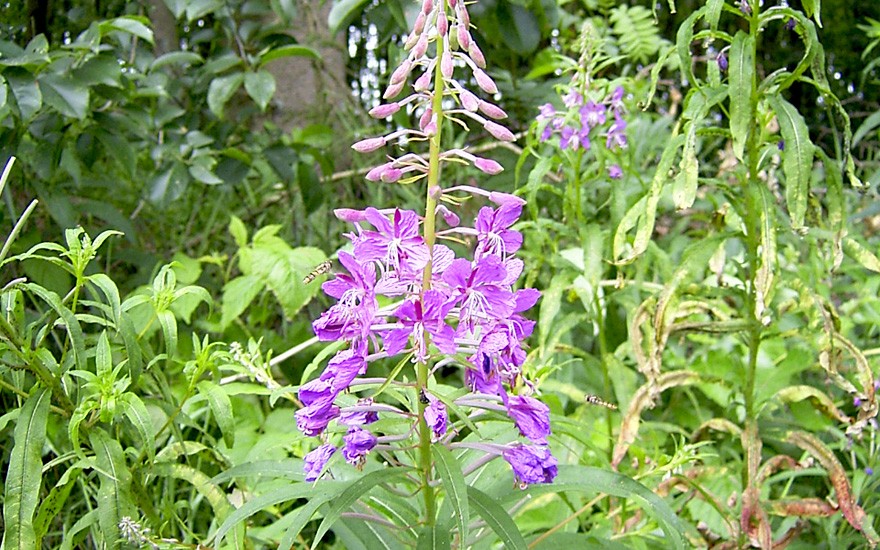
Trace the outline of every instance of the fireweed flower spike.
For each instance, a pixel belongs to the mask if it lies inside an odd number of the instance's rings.
[[[367,173],[368,181],[409,183],[425,179],[425,213],[393,208],[339,209],[336,217],[354,226],[348,235],[353,252],[338,252],[343,269],[321,287],[336,302],[312,324],[320,340],[346,342],[318,377],[299,386],[299,398],[305,406],[296,413],[297,427],[308,436],[322,436],[324,443],[305,457],[306,479],[317,479],[339,446],[346,462],[360,467],[381,440],[383,452],[393,452],[395,441],[409,449],[409,433],[418,434],[419,467],[427,519],[433,521],[435,502],[432,474],[432,445],[456,445],[456,430],[430,377],[440,366],[463,365],[466,387],[473,391],[473,400],[462,399],[457,407],[482,406],[508,415],[522,439],[506,446],[486,442],[487,460],[502,455],[520,484],[552,482],[556,474],[556,461],[549,452],[549,409],[531,394],[535,391],[523,368],[526,357],[524,342],[535,325],[523,315],[540,297],[538,290],[514,288],[525,266],[515,255],[524,239],[515,228],[525,201],[514,195],[481,189],[478,185],[441,186],[440,172],[445,163],[470,164],[476,174],[495,175],[504,169],[496,160],[471,155],[465,147],[443,151],[442,136],[457,124],[500,141],[513,141],[513,133],[500,122],[507,116],[487,95],[499,93],[480,50],[469,33],[468,3],[461,0],[423,0],[412,32],[405,41],[406,59],[392,72],[383,103],[372,108],[369,114],[381,120],[403,109],[418,119],[417,129],[398,129],[388,135],[363,139],[352,146],[357,152],[393,151],[399,144],[418,145],[427,141],[428,156],[408,152],[389,157]],[[363,398],[354,406],[342,407],[345,395],[365,386],[370,362],[407,353],[415,372],[401,374],[416,387],[393,380],[389,382],[416,391],[411,412]],[[571,94],[565,100],[582,111],[583,124],[573,133],[579,147],[589,148],[588,132],[605,124],[607,110],[621,114],[616,104],[585,102],[581,94]],[[371,424],[391,414],[415,420],[417,429],[385,434]],[[489,202],[470,223],[455,212],[464,194]],[[462,243],[460,235],[475,246],[470,253],[457,257],[452,249],[435,241],[448,237]],[[541,109],[552,132],[563,129],[552,106]],[[396,99],[408,86],[414,91],[403,99]],[[464,83],[472,79],[479,89],[468,89]],[[467,80],[454,79],[458,71]]]

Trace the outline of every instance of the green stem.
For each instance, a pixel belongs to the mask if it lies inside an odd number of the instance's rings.
[[[435,216],[440,178],[441,137],[444,121],[442,106],[445,85],[441,69],[441,65],[438,61],[435,66],[432,108],[436,125],[436,133],[430,138],[425,211],[423,226],[423,237],[428,249],[429,260],[423,272],[422,294],[431,288],[433,248],[436,239]],[[425,509],[424,524],[433,525],[436,518],[436,504],[434,490],[431,486],[432,472],[431,432],[425,420],[425,410],[427,405],[421,397],[428,384],[429,369],[427,363],[419,362],[416,368],[416,385],[418,409],[419,451],[419,465]],[[436,41],[436,59],[440,60],[443,54],[444,43],[439,37]],[[445,17],[446,0],[441,0],[438,18]]]

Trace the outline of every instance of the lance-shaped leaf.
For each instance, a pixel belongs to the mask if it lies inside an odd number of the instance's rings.
[[[842,423],[849,424],[851,420],[848,416],[835,406],[833,402],[829,396],[820,390],[814,387],[805,385],[798,385],[784,388],[776,393],[775,397],[784,403],[797,402],[809,399],[814,407],[825,415]]]
[[[110,438],[101,428],[92,428],[89,439],[96,456],[96,470],[100,479],[97,497],[98,520],[104,540],[108,546],[115,544],[119,537],[119,522],[124,516],[134,517],[135,509],[131,495],[131,473],[126,464],[123,450],[119,442]]]
[[[513,519],[505,509],[493,498],[472,486],[468,486],[467,490],[470,503],[479,516],[488,524],[500,539],[504,547],[510,549],[526,550],[528,547]]]
[[[749,183],[748,190],[751,208],[757,212],[759,218],[760,264],[754,275],[755,302],[754,315],[757,320],[763,323],[769,322],[769,317],[765,319],[766,308],[771,299],[776,269],[777,257],[775,211],[775,205],[768,189],[763,183]]]
[[[802,116],[793,105],[778,95],[770,95],[767,100],[776,114],[782,136],[785,141],[783,155],[783,169],[786,180],[785,189],[786,201],[793,228],[797,230],[803,229],[812,174],[812,167],[815,149],[814,144],[810,140],[807,126]]]
[[[755,67],[754,50],[754,37],[740,30],[734,37],[730,50],[729,62],[730,110],[730,127],[733,143],[734,153],[739,160],[743,162],[745,144],[748,138],[749,127],[752,121],[752,100],[754,88]]]
[[[467,541],[467,527],[469,519],[469,513],[467,487],[460,465],[451,452],[441,445],[436,445],[433,450],[433,454],[436,459],[436,469],[457,522],[459,531],[459,538],[463,543]]]
[[[37,538],[33,521],[34,514],[39,500],[39,494],[42,478],[42,449],[45,441],[50,399],[50,392],[45,389],[38,389],[25,402],[21,409],[14,433],[14,445],[11,452],[4,480],[5,487],[3,512],[4,526],[3,547],[7,550],[29,550],[37,547]]]

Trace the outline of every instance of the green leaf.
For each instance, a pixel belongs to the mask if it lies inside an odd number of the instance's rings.
[[[455,516],[458,524],[459,536],[459,541],[468,541],[467,528],[469,517],[467,486],[460,465],[451,452],[441,445],[436,445],[433,449],[433,454],[436,459],[435,467]]]
[[[748,138],[749,126],[752,120],[752,111],[751,107],[753,94],[755,62],[753,53],[754,43],[754,38],[740,30],[735,36],[730,49],[729,66],[730,129],[732,136],[734,153],[739,160],[743,160],[745,144]]]
[[[32,283],[25,283],[25,287],[32,293],[38,296],[49,305],[64,322],[63,325],[66,329],[68,333],[74,356],[74,361],[78,370],[86,370],[86,362],[85,343],[84,338],[80,324],[75,315],[61,303],[59,296],[55,293],[47,290],[40,286]]]
[[[96,372],[99,377],[105,376],[113,371],[112,355],[106,331],[102,331],[101,335],[99,336],[95,351],[96,353]]]
[[[430,526],[425,526],[420,529],[416,547],[416,550],[446,550],[451,548],[451,535],[449,527],[441,523],[436,523]],[[459,547],[465,547],[462,543]]]
[[[207,399],[213,415],[221,431],[226,446],[231,449],[234,445],[235,425],[231,402],[228,396],[220,386],[210,381],[205,380],[198,383],[197,386],[200,394],[204,395]]]
[[[85,118],[89,105],[90,92],[88,88],[76,82],[69,76],[51,73],[40,76],[39,81],[44,101],[49,105],[65,116],[81,120]]]
[[[28,121],[41,109],[43,102],[43,97],[40,88],[35,79],[31,74],[22,69],[14,67],[4,72],[4,76],[7,80],[19,110],[20,115],[23,121]]]
[[[561,493],[567,491],[594,493],[602,493],[635,501],[648,514],[657,520],[666,537],[663,546],[667,548],[685,549],[684,534],[685,526],[666,501],[637,481],[619,473],[586,466],[562,466],[558,467],[558,475],[553,484],[539,485],[532,485],[523,492],[534,496],[549,493]]]
[[[179,479],[191,484],[195,489],[210,505],[217,521],[222,522],[231,514],[234,509],[228,500],[224,491],[216,485],[205,473],[186,464],[170,463],[154,464],[151,468],[150,473],[160,477],[169,477]]]
[[[821,18],[821,0],[802,0],[802,4],[805,12],[808,16],[814,18],[814,19],[819,27],[822,27]]]
[[[99,28],[103,36],[111,32],[118,31],[127,33],[137,37],[151,44],[154,44],[153,34],[152,30],[148,27],[149,19],[145,17],[125,16],[113,19],[99,22]]]
[[[773,285],[777,268],[777,238],[776,234],[775,203],[766,184],[750,182],[748,187],[750,206],[758,213],[760,225],[760,266],[754,274],[755,304],[754,312],[757,321],[764,323],[770,317],[765,318],[767,306],[772,300]]]
[[[515,550],[527,550],[528,547],[513,519],[505,509],[493,498],[472,486],[468,486],[467,490],[470,503],[474,509],[493,530],[497,534],[505,548]]]
[[[177,349],[178,339],[177,322],[171,310],[157,311],[156,314],[162,330],[165,344],[166,353],[169,360],[175,357]]]
[[[222,184],[223,180],[221,179],[210,170],[200,164],[194,164],[188,167],[188,171],[193,178],[198,181],[210,185],[215,185]]]
[[[63,484],[54,486],[46,498],[44,498],[40,504],[39,510],[34,521],[35,526],[37,543],[35,548],[41,548],[40,542],[47,532],[53,520],[63,508],[72,489],[76,484],[80,469],[72,469],[65,473],[72,472],[70,475],[65,475],[60,482],[64,482]],[[66,477],[67,481],[63,481]]]
[[[119,536],[119,520],[125,516],[134,517],[135,509],[130,495],[131,475],[125,462],[125,457],[121,446],[117,440],[111,439],[102,429],[93,427],[90,432],[90,442],[96,457],[96,469],[100,482],[97,497],[99,523],[105,542],[108,546],[115,544]]]
[[[164,54],[155,59],[150,66],[150,72],[155,71],[169,65],[194,65],[204,63],[204,59],[197,53],[188,51],[173,51]]]
[[[499,27],[504,30],[504,44],[521,56],[528,56],[535,52],[540,43],[541,37],[540,27],[537,19],[533,13],[521,6],[507,2],[497,2],[496,7],[496,16],[498,20]]]
[[[230,220],[229,231],[233,237],[237,246],[241,248],[245,247],[248,242],[248,234],[247,229],[241,219],[234,215],[232,215]]]
[[[348,485],[342,493],[334,500],[325,514],[312,542],[312,546],[316,547],[326,533],[341,516],[343,512],[349,508],[375,486],[403,476],[408,472],[408,468],[395,467],[371,471]]]
[[[785,142],[783,154],[783,168],[786,180],[785,187],[786,202],[791,219],[792,227],[797,230],[804,228],[804,223],[811,180],[815,148],[809,137],[808,128],[803,118],[794,106],[778,95],[772,95],[767,98],[770,105],[776,114],[779,122],[780,131]]]
[[[265,111],[276,90],[276,82],[274,77],[270,72],[263,70],[246,73],[244,77],[244,85],[248,94],[260,107],[262,111]]]
[[[307,57],[316,60],[320,60],[321,56],[319,52],[312,48],[300,45],[293,44],[287,45],[272,49],[260,57],[259,67],[263,67],[268,63],[274,60],[287,57]]]
[[[7,87],[6,80],[0,74],[0,109],[6,106],[7,102],[8,89]]]
[[[209,87],[207,98],[208,105],[211,111],[219,118],[223,118],[223,111],[226,104],[244,81],[244,74],[239,72],[213,79]]]
[[[264,284],[259,277],[252,275],[244,275],[230,280],[223,288],[220,328],[224,329],[242,314],[252,302],[264,289]]]
[[[142,441],[143,446],[151,459],[155,457],[155,449],[154,428],[151,415],[140,397],[135,394],[130,392],[126,392],[119,398],[119,405],[122,412],[138,433]]]
[[[14,441],[4,479],[4,504],[3,508],[4,526],[3,549],[8,550],[30,550],[37,547],[37,536],[33,522],[34,514],[37,506],[42,478],[42,450],[45,442],[50,400],[50,392],[46,389],[37,389],[23,404],[14,433]]]
[[[862,244],[850,237],[846,237],[843,241],[843,249],[845,253],[864,267],[879,274],[880,272],[880,259],[872,252],[863,246]]]
[[[335,36],[339,31],[345,28],[357,18],[362,13],[363,9],[369,2],[369,0],[343,0],[335,2],[328,16],[328,29],[331,36]]]

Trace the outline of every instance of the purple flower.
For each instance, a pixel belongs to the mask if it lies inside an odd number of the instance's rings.
[[[476,393],[480,393],[492,395],[500,395],[503,391],[500,378],[497,374],[490,356],[484,353],[479,353],[469,359],[477,368],[467,368],[465,374],[465,382],[466,386]]]
[[[750,4],[750,0],[739,0],[739,8],[742,13],[746,15],[751,15],[752,11],[751,5]]]
[[[365,343],[361,342],[345,350],[341,350],[334,355],[318,379],[330,382],[332,391],[334,397],[348,388],[351,383],[357,376],[365,373],[367,369],[367,362],[365,356],[367,349]]]
[[[435,345],[445,354],[454,354],[456,350],[454,339],[454,330],[444,322],[445,318],[454,304],[447,301],[443,293],[437,290],[426,291],[422,299],[407,300],[392,314],[398,318],[402,327],[387,332],[384,336],[385,349],[389,356],[395,355],[405,348],[411,335],[415,345],[415,359],[420,362],[425,362],[428,357],[427,343],[424,333],[430,334]]]
[[[784,151],[785,149],[785,140],[781,138],[777,144],[777,147],[779,151]]]
[[[566,107],[570,108],[578,106],[583,103],[583,96],[578,92],[572,89],[570,92],[563,96],[563,102]]]
[[[421,269],[428,263],[428,249],[419,233],[419,218],[415,212],[407,210],[395,210],[393,222],[389,221],[384,214],[371,207],[366,209],[365,214],[367,221],[375,227],[378,231],[364,231],[356,241],[354,245],[354,254],[361,262],[374,261],[381,261],[387,268],[400,269],[402,264],[406,264],[410,269]]]
[[[550,103],[546,103],[539,108],[540,114],[537,116],[537,120],[548,120],[554,117],[556,113],[555,107]]]
[[[336,447],[330,444],[323,444],[307,454],[304,458],[304,465],[305,481],[310,482],[317,480],[329,460],[336,451]]]
[[[351,427],[343,439],[345,443],[343,450],[343,456],[348,463],[355,465],[362,464],[365,459],[366,454],[376,446],[377,442],[377,437],[370,432],[359,427]]]
[[[726,54],[722,51],[717,55],[716,60],[718,67],[721,72],[726,72],[728,68],[729,64]]]
[[[460,332],[465,328],[472,330],[477,321],[484,322],[489,320],[505,318],[512,314],[515,303],[513,295],[509,290],[502,288],[501,284],[507,275],[506,269],[497,256],[488,255],[478,259],[474,264],[465,259],[455,259],[442,276],[442,280],[450,287],[453,301],[460,302]]]
[[[308,436],[314,436],[318,435],[324,431],[331,420],[339,416],[340,410],[337,406],[333,405],[334,396],[330,396],[325,398],[320,399],[305,407],[296,411],[295,416],[297,426],[300,431]]]
[[[579,109],[581,124],[586,128],[591,129],[605,123],[606,119],[606,109],[604,105],[595,103],[591,100]]]
[[[445,405],[442,402],[431,396],[428,396],[429,404],[425,409],[424,414],[425,421],[434,434],[434,439],[438,439],[447,432],[448,417]]]
[[[369,424],[378,421],[378,412],[370,410],[358,410],[362,407],[370,407],[373,403],[373,398],[365,398],[359,400],[355,408],[346,408],[342,409],[337,422],[347,426],[360,426]]]
[[[336,393],[333,392],[333,387],[332,380],[323,380],[319,378],[310,381],[302,385],[298,391],[298,396],[301,402],[307,406],[312,404],[321,399],[325,399],[329,397],[335,397]]]
[[[862,403],[862,399],[859,397],[857,396],[853,398],[853,406],[856,407],[861,407]]]
[[[475,222],[478,242],[475,252],[476,258],[489,254],[503,258],[517,251],[522,244],[523,238],[520,232],[508,229],[519,219],[522,211],[522,204],[508,204],[500,207],[496,210],[489,207],[481,207]]]
[[[796,20],[794,18],[790,17],[789,17],[785,24],[785,28],[790,31],[794,30],[796,28],[797,24]]]
[[[322,340],[330,340],[364,338],[369,334],[370,326],[378,308],[374,291],[376,280],[375,266],[369,264],[363,265],[353,256],[346,252],[339,252],[339,260],[349,273],[338,273],[335,278],[324,283],[322,288],[326,294],[338,299],[338,303],[326,311],[313,324],[314,333]]]
[[[508,414],[514,422],[522,435],[535,443],[546,444],[546,438],[551,432],[550,424],[549,407],[535,398],[527,396],[518,396],[514,395],[508,399],[506,405]]]
[[[544,445],[516,445],[505,450],[502,454],[503,458],[510,464],[513,469],[515,477],[523,484],[551,483],[557,474],[557,461],[550,452],[548,447]]]
[[[615,112],[615,120],[609,129],[607,134],[606,145],[607,149],[622,148],[627,148],[627,139],[625,131],[628,123]]]
[[[623,98],[625,91],[622,86],[617,86],[611,96],[610,103],[611,108],[614,112],[615,116],[624,109]]]
[[[617,180],[622,178],[623,174],[622,168],[618,164],[613,164],[608,167],[608,172],[609,178]]]
[[[560,148],[564,149],[568,148],[570,143],[574,144],[574,148],[576,148],[577,141],[572,142],[572,138],[575,134],[575,130],[568,126],[562,128],[560,135]]]
[[[865,467],[864,470],[865,474],[866,474],[869,476],[873,475],[874,472],[872,468],[870,467]]]

